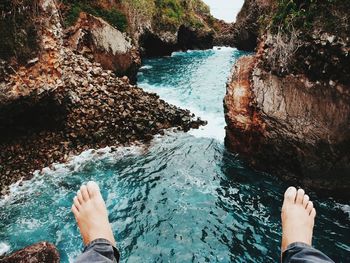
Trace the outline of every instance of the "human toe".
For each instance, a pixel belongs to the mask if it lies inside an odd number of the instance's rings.
[[[304,205],[302,206],[306,208],[310,199],[308,195],[306,194],[305,193],[303,200],[302,204]]]
[[[84,200],[84,201],[88,201],[90,199],[87,187],[86,185],[82,185],[80,188],[81,194],[82,192],[82,196]]]
[[[90,197],[94,197],[99,195],[100,194],[100,190],[98,185],[97,183],[93,181],[89,181],[87,184],[87,189],[90,196]]]
[[[297,204],[302,204],[304,198],[305,192],[303,189],[298,189],[295,202]]]
[[[84,200],[81,190],[78,190],[77,193],[77,199],[78,199],[80,204],[82,205],[84,202]]]
[[[295,187],[289,187],[286,191],[284,195],[284,200],[285,202],[289,202],[294,203],[294,201],[296,197],[297,191]]]

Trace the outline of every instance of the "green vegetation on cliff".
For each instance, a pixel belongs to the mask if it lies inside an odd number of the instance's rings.
[[[176,32],[181,25],[186,25],[195,28],[199,28],[212,27],[216,20],[211,16],[209,7],[205,3],[200,0],[122,0],[118,1],[114,0],[108,2],[107,5],[105,1],[97,0],[90,1],[88,0],[61,0],[64,5],[63,12],[66,27],[73,25],[77,20],[80,12],[85,12],[104,19],[113,26],[122,31],[130,30],[132,34],[141,25],[147,23],[157,29],[167,31]]]
[[[279,29],[289,32],[293,29],[292,28],[304,30],[311,30],[317,28],[331,33],[335,32],[342,35],[348,36],[350,32],[349,24],[350,16],[349,10],[350,10],[350,0],[308,0],[304,1],[298,0],[277,0],[275,6],[271,22],[272,29],[276,31]]]
[[[205,27],[207,23],[213,22],[214,20],[210,14],[209,7],[205,3],[200,0],[122,0],[122,2],[130,8],[136,10],[141,14],[144,14],[146,18],[151,21],[154,26],[162,30],[176,31],[180,25],[184,24],[196,28],[201,28]]]
[[[64,0],[63,2],[67,5],[68,9],[65,18],[65,25],[70,26],[74,24],[77,20],[81,12],[85,12],[95,16],[100,17],[119,30],[124,32],[127,27],[127,20],[125,15],[121,12],[115,8],[109,9],[105,9],[101,7],[97,4],[92,1],[84,0],[77,1],[71,0]]]

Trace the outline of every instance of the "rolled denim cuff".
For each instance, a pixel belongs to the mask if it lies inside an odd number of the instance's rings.
[[[313,247],[303,242],[295,242],[290,244],[289,244],[286,249],[286,251],[295,247],[300,247],[311,248]]]
[[[321,263],[334,263],[334,261],[320,251],[305,243],[301,242],[294,242],[287,246],[287,248],[282,254],[282,263],[298,262],[303,263],[301,262],[308,263],[314,262]]]
[[[120,258],[120,254],[117,248],[112,245],[111,242],[106,239],[102,238],[98,238],[92,241],[84,247],[83,253],[90,250],[94,249],[96,247],[107,246],[111,246],[113,249],[114,255],[114,259],[115,257],[116,262],[119,262]]]

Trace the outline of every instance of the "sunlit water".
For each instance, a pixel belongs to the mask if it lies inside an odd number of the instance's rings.
[[[281,236],[280,209],[283,191],[288,186],[267,175],[253,171],[242,164],[236,155],[226,152],[223,144],[224,128],[222,101],[225,91],[225,82],[234,61],[242,54],[232,49],[175,53],[172,57],[145,61],[139,75],[139,85],[150,91],[159,93],[161,97],[178,105],[189,108],[198,115],[210,122],[207,127],[188,133],[171,133],[155,138],[149,147],[131,147],[112,152],[107,149],[86,152],[72,160],[69,165],[56,165],[54,170],[46,169],[43,176],[38,176],[20,186],[14,186],[11,195],[0,201],[0,252],[10,252],[41,240],[49,240],[59,248],[62,262],[72,262],[83,248],[79,233],[70,210],[72,199],[81,184],[90,180],[99,182],[110,213],[110,218],[122,257],[122,262],[277,262],[280,254],[279,244]],[[350,262],[350,207],[346,204],[341,204],[329,199],[319,199],[311,193],[318,213],[316,224],[314,244],[337,262]]]

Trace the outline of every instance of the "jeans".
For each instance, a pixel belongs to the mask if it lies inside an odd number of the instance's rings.
[[[334,263],[334,261],[320,251],[312,247],[311,246],[301,242],[296,242],[289,245],[286,250],[282,255],[282,263]]]
[[[78,263],[118,263],[120,258],[120,255],[118,249],[111,245],[111,244],[108,240],[100,238],[96,239],[88,244],[84,249],[83,253],[77,258],[75,262]]]
[[[120,258],[120,254],[117,248],[113,247],[109,241],[105,239],[96,239],[89,244],[85,247],[83,253],[77,258],[76,263],[118,263]],[[324,254],[318,250],[304,243],[296,242],[289,245],[286,250],[282,255],[282,263],[335,263]]]

